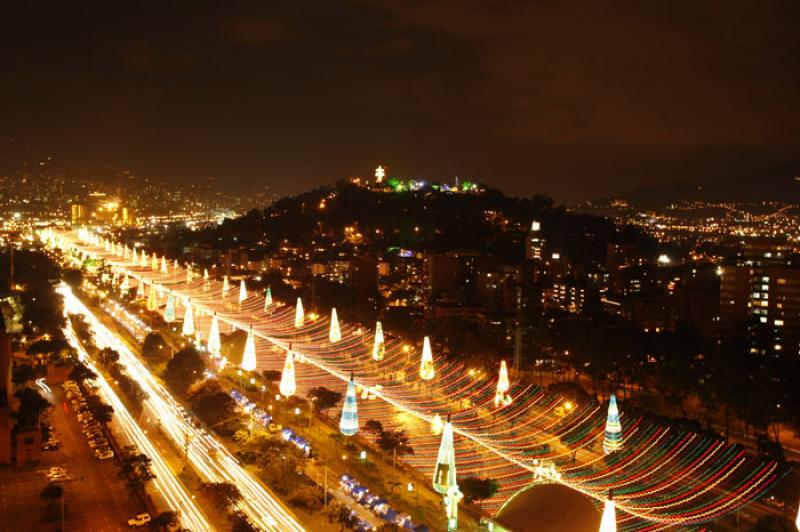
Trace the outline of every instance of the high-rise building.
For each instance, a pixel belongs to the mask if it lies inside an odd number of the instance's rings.
[[[743,251],[735,261],[731,261],[719,267],[720,283],[719,335],[723,338],[733,338],[746,339],[750,352],[754,354],[771,356],[800,355],[800,265],[796,265],[783,244],[772,241],[756,240],[746,245]]]

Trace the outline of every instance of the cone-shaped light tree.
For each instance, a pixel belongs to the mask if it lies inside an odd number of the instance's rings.
[[[186,267],[186,283],[188,284],[192,283],[193,279],[193,269],[191,264],[187,264]]]
[[[144,283],[141,279],[140,281],[139,279],[137,289],[136,296],[139,300],[145,297],[145,292]]]
[[[609,495],[605,502],[600,525],[599,532],[616,532],[617,528],[616,523],[616,518],[615,505],[612,492],[609,492]]]
[[[433,479],[433,489],[443,495],[447,521],[447,531],[454,531],[458,529],[458,504],[463,496],[458,488],[456,470],[453,427],[448,414],[447,420],[444,425]]]
[[[798,505],[798,512],[795,524],[798,531],[800,532],[800,505]]]
[[[159,265],[157,256],[154,251],[152,256],[151,269],[152,271],[157,272],[159,268]]]
[[[179,269],[179,264],[177,259],[175,259],[173,263],[173,273],[177,273]]]
[[[335,343],[341,341],[342,337],[336,309],[332,308],[330,321],[329,340],[331,343]]]
[[[191,300],[188,300],[186,303],[183,323],[182,330],[182,334],[187,337],[192,337],[196,332],[193,315]]]
[[[296,307],[295,320],[294,325],[295,323],[295,328],[300,328],[303,326],[305,317],[304,312],[302,301],[299,296],[297,299]]]
[[[230,288],[228,277],[227,275],[224,275],[223,280],[222,293],[222,297],[225,298],[229,292]]]
[[[144,249],[142,248],[140,251],[140,266],[145,267],[147,267],[147,257]]]
[[[279,385],[279,392],[287,398],[295,394],[296,388],[294,357],[290,346],[287,353]]]
[[[442,433],[444,424],[440,415],[437,412],[432,419],[431,430],[434,435],[439,435]]]
[[[168,273],[168,269],[167,262],[165,256],[162,256],[161,259],[160,273],[166,274]]]
[[[247,291],[244,279],[241,279],[240,283],[239,298],[239,304],[241,305],[247,298]]]
[[[157,310],[158,304],[157,299],[156,288],[154,284],[150,284],[150,288],[146,307],[148,311],[153,311]]]
[[[433,379],[435,375],[435,371],[432,351],[429,336],[424,337],[422,356],[420,362],[420,367],[419,371],[420,377],[424,380],[429,380]]]
[[[167,323],[172,323],[175,319],[175,306],[174,297],[171,291],[169,292],[167,300],[164,313],[164,321]]]
[[[254,371],[256,368],[256,351],[254,335],[252,325],[248,331],[248,335],[246,341],[241,364],[241,368],[246,371]]]
[[[264,310],[267,311],[272,304],[273,302],[272,298],[271,287],[267,287],[265,295]]]
[[[385,353],[385,343],[383,331],[381,322],[377,321],[376,323],[374,340],[372,352],[372,356],[373,360],[378,361],[383,360]]]
[[[120,285],[120,292],[123,294],[127,293],[130,288],[130,283],[128,275],[126,271],[123,277],[123,280]]]
[[[603,451],[607,454],[620,450],[623,444],[622,437],[622,430],[616,398],[615,394],[611,394],[609,404],[603,443]]]
[[[509,405],[513,401],[509,393],[510,385],[507,366],[505,360],[502,360],[500,367],[495,397],[494,398],[494,403],[496,407]]]
[[[339,425],[340,431],[344,436],[354,436],[358,431],[357,396],[353,372],[349,380],[343,406]]]
[[[207,349],[212,356],[219,357],[221,352],[221,346],[219,326],[219,320],[215,311],[212,318],[208,340]]]

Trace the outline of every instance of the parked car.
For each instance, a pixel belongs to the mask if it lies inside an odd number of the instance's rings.
[[[151,521],[151,517],[149,513],[143,513],[138,515],[128,520],[128,526],[136,528],[141,527],[147,525]]]

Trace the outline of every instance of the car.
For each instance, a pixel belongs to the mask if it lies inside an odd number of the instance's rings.
[[[103,460],[113,458],[114,454],[112,450],[107,450],[100,452],[96,452],[95,455],[98,459]]]
[[[48,474],[47,477],[51,482],[58,482],[70,480],[69,476],[63,473],[57,473],[53,474]]]
[[[128,527],[141,527],[147,525],[151,521],[151,517],[149,513],[143,513],[138,515],[128,520]]]

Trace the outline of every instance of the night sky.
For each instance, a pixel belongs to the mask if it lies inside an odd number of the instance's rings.
[[[66,168],[97,176],[124,167],[140,174],[184,182],[209,176],[241,188],[267,180],[277,194],[297,193],[316,185],[355,175],[369,176],[378,162],[389,166],[391,175],[447,180],[457,176],[480,180],[514,194],[550,193],[562,202],[574,202],[648,184],[740,174],[800,159],[800,2],[677,1],[601,2],[448,1],[268,2],[6,2],[0,32],[0,133],[50,150]]]

